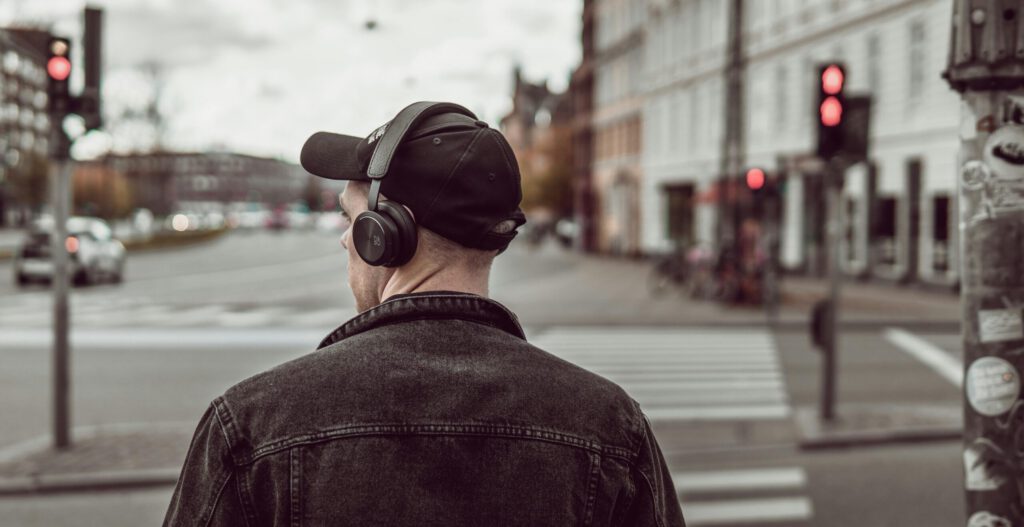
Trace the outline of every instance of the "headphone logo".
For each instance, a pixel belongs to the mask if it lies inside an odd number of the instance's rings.
[[[373,131],[367,139],[367,145],[372,144],[385,134],[388,125],[391,123],[386,123]]]
[[[378,247],[382,246],[382,242],[380,236],[376,235],[374,235],[372,239],[372,245],[376,247]]]

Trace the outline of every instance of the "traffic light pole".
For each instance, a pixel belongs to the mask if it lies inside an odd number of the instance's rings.
[[[953,3],[952,34],[948,67],[943,76],[962,97],[958,172],[962,335],[964,358],[964,484],[968,525],[1024,526],[1024,401],[1021,397],[1021,372],[1024,367],[1024,175],[1024,61],[1014,44],[1024,38],[1024,28],[1017,24],[1024,15],[1018,3],[1005,2],[996,12],[984,8],[997,4],[957,0]]]
[[[825,313],[825,334],[822,365],[820,408],[820,417],[824,422],[832,421],[835,417],[836,387],[836,364],[838,352],[838,320],[841,276],[840,260],[841,210],[841,169],[836,158],[832,158],[826,163],[825,174],[827,209],[830,215],[827,224],[827,232],[829,259],[829,268],[828,272],[829,282],[828,308]]]
[[[69,314],[68,297],[69,285],[67,237],[67,226],[71,196],[71,167],[68,138],[61,129],[62,115],[52,114],[54,121],[52,138],[54,164],[51,170],[54,229],[51,241],[51,251],[54,268],[52,289],[53,293],[53,439],[55,449],[65,449],[71,447],[70,426],[70,373]]]

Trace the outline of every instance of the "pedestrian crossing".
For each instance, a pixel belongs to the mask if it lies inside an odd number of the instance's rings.
[[[756,525],[763,524],[786,525],[799,525],[813,519],[813,506],[811,500],[802,494],[807,484],[806,472],[800,467],[772,468],[734,470],[678,472],[672,475],[677,492],[682,496],[680,502],[688,526]]]
[[[773,340],[765,330],[721,330],[658,328],[557,327],[548,329],[532,340],[537,346],[616,382],[640,404],[649,419],[656,421],[764,420],[789,418],[791,412]]]
[[[639,403],[645,414],[655,423],[683,423],[698,427],[703,423],[787,420],[791,411],[774,341],[769,331],[753,329],[697,329],[630,327],[552,327],[529,338],[535,345],[616,382]],[[688,526],[809,525],[813,517],[813,504],[806,494],[807,478],[803,467],[773,467],[709,469],[679,471],[672,474]]]
[[[343,323],[356,314],[354,307],[307,307],[283,305],[221,304],[192,304],[151,302],[143,299],[95,298],[72,298],[70,305],[71,324],[80,328],[183,328],[187,327],[248,328],[259,327],[316,328],[328,331]],[[48,297],[27,296],[8,303],[0,303],[0,329],[24,329],[49,327],[52,321],[52,305]]]

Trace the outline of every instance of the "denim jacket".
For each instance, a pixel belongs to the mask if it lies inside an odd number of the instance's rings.
[[[239,383],[213,401],[198,425],[165,519],[165,526],[443,525],[448,526],[684,526],[684,521],[673,483],[651,428],[635,401],[614,383],[528,344],[515,316],[499,303],[473,294],[431,292],[396,296],[348,321],[325,338],[318,350]]]

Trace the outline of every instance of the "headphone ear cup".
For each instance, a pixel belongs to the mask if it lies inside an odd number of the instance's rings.
[[[358,215],[352,227],[352,240],[361,259],[368,264],[374,266],[390,265],[388,264],[395,259],[399,236],[397,228],[394,223],[388,216],[372,211],[366,211]]]
[[[404,206],[392,201],[379,201],[378,206],[378,212],[390,219],[395,229],[395,235],[390,241],[395,241],[392,260],[384,264],[389,267],[395,267],[403,265],[413,258],[417,249],[418,243],[417,227],[415,221],[410,213]]]

